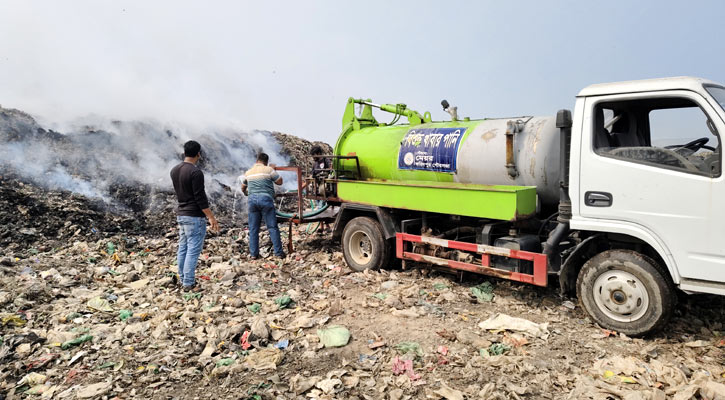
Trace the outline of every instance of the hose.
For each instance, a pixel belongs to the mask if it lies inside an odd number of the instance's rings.
[[[308,212],[303,213],[303,218],[308,218],[313,217],[320,214],[326,210],[329,206],[326,202],[322,207],[313,209]],[[295,213],[285,213],[277,210],[276,214],[277,216],[285,218],[292,218],[297,214]]]
[[[546,226],[550,223],[553,218],[558,216],[559,214],[559,212],[557,212],[553,214],[545,219],[542,223],[538,231],[537,237],[541,237],[542,233]]]
[[[303,212],[302,218],[308,218],[313,217],[320,214],[326,210],[330,206],[325,202],[322,206],[318,208],[314,208],[307,212]],[[292,218],[296,216],[296,213],[287,213],[277,210],[276,211],[276,216],[284,218]],[[310,205],[314,207],[314,202],[310,199]],[[298,190],[291,190],[287,193],[296,192]]]
[[[308,223],[306,228],[305,231],[306,234],[311,234],[315,233],[320,226],[322,222],[318,222],[314,225],[316,226],[310,231],[310,227],[314,224],[312,223]]]

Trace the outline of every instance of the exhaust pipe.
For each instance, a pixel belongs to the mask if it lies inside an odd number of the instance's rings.
[[[556,125],[560,132],[560,190],[559,215],[557,219],[558,224],[555,229],[551,231],[544,245],[543,253],[547,255],[548,267],[549,271],[559,271],[561,267],[562,263],[559,250],[561,241],[566,238],[569,232],[569,222],[572,216],[570,195],[568,191],[569,187],[569,168],[571,141],[571,136],[572,118],[570,110],[563,109],[558,111],[556,121]]]

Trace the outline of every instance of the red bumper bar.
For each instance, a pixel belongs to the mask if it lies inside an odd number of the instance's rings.
[[[528,283],[540,286],[547,286],[547,256],[543,254],[477,244],[402,233],[396,233],[396,257],[401,259],[427,263],[455,269],[488,275],[506,279]],[[468,263],[405,251],[405,242],[411,242],[422,243],[481,254],[481,265]],[[490,255],[533,261],[533,274],[526,274],[490,267]]]

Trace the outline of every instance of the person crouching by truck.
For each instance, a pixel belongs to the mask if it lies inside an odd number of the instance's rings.
[[[320,196],[324,195],[324,181],[330,173],[331,165],[331,160],[326,157],[321,157],[324,153],[322,147],[318,145],[314,145],[310,150],[310,154],[313,158],[312,171],[312,176],[315,181],[315,185],[316,193],[313,195]],[[320,205],[321,203],[318,199],[317,204]]]
[[[274,168],[268,165],[269,157],[266,153],[259,153],[255,165],[243,175],[241,189],[244,194],[248,196],[249,251],[252,259],[260,258],[259,247],[259,232],[262,218],[264,220],[273,244],[274,255],[281,258],[285,258],[277,222],[274,200],[275,194],[274,185],[281,185],[283,180]]]
[[[205,191],[203,172],[196,166],[201,158],[201,145],[197,142],[192,140],[184,144],[184,161],[171,169],[170,174],[179,205],[176,209],[179,234],[179,240],[177,256],[179,280],[184,291],[191,291],[195,285],[195,271],[199,256],[202,251],[208,219],[212,231],[219,231],[219,225],[210,208]]]

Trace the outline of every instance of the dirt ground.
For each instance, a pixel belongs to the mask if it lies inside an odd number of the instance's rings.
[[[660,399],[721,398],[723,386],[723,299],[713,296],[684,297],[665,331],[638,340],[604,330],[590,322],[574,299],[561,298],[556,291],[474,275],[459,276],[421,268],[352,272],[345,265],[338,245],[304,225],[294,232],[295,252],[283,260],[250,261],[245,257],[246,231],[242,228],[225,229],[220,235],[209,236],[196,277],[202,288],[196,293],[181,293],[175,283],[175,232],[149,237],[119,234],[93,242],[68,240],[64,245],[24,257],[4,257],[0,269],[0,299],[3,341],[0,353],[0,390],[8,398],[286,399],[290,398],[383,399]],[[336,326],[347,328],[351,337],[342,347],[324,347],[318,333]],[[530,326],[488,330],[478,326],[496,315],[530,320]],[[471,293],[485,281],[494,289],[492,301],[480,300]],[[89,334],[90,340],[75,345],[72,341]],[[132,314],[123,319],[123,309]]]

